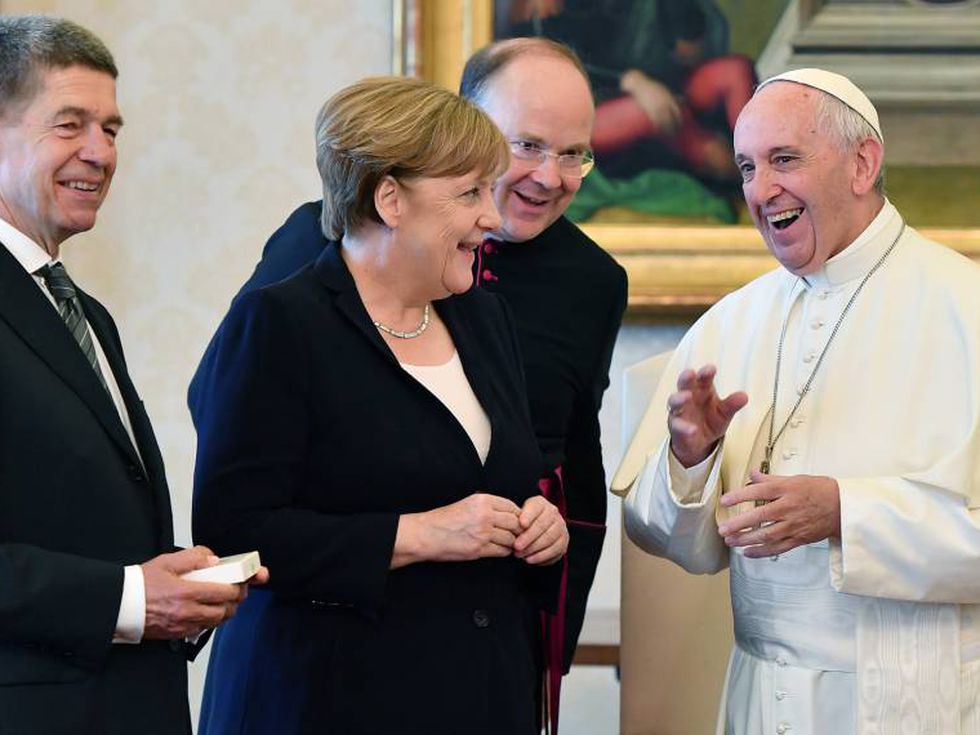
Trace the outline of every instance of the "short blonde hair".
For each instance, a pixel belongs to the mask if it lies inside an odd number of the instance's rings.
[[[458,176],[474,171],[493,178],[509,164],[509,148],[503,136],[488,116],[472,103],[447,90],[418,79],[393,77],[374,77],[362,80],[338,92],[323,105],[316,119],[316,159],[323,186],[322,230],[327,239],[339,239],[346,232],[354,232],[367,221],[381,222],[374,205],[374,192],[380,180],[387,175],[399,178]]]

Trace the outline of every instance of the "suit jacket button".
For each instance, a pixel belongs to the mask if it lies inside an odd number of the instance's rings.
[[[142,470],[136,464],[131,464],[127,467],[127,471],[131,480],[135,482],[141,482],[145,479]]]
[[[486,611],[477,609],[473,613],[472,619],[477,628],[485,628],[489,627],[491,621],[490,616]]]

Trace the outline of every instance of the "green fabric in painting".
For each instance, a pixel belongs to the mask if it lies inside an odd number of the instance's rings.
[[[567,210],[567,215],[574,221],[584,221],[602,207],[613,206],[625,207],[648,215],[710,219],[726,224],[736,223],[736,216],[729,202],[723,197],[713,193],[694,178],[680,171],[656,169],[647,170],[630,179],[612,179],[605,177],[597,167],[582,181],[582,186]]]

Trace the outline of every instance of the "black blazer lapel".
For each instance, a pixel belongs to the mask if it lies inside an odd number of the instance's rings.
[[[316,261],[314,268],[319,279],[334,294],[337,308],[352,322],[371,344],[375,345],[395,367],[402,371],[397,359],[373,324],[358,294],[355,283],[341,256],[337,242],[329,242],[326,248]],[[479,335],[471,334],[472,329],[459,318],[456,301],[453,297],[434,301],[434,306],[450,332],[473,390],[493,422],[491,407],[495,403],[494,378],[485,368],[485,357],[479,347]]]
[[[0,315],[45,364],[67,384],[90,409],[103,428],[131,461],[139,461],[110,398],[58,314],[30,276],[4,247],[0,247]]]
[[[339,245],[332,240],[317,259],[313,267],[318,278],[334,295],[336,307],[395,367],[399,367],[397,359],[374,326],[358,294],[355,282],[342,258]]]
[[[173,547],[173,529],[171,505],[162,458],[148,417],[142,402],[129,376],[117,330],[104,307],[82,291],[78,290],[89,325],[98,337],[123,399],[134,436],[139,448],[139,456],[134,452],[128,436],[123,429],[131,471],[138,471],[141,462],[151,486],[158,522],[158,542],[160,550]]]
[[[161,474],[162,460],[158,460],[158,447],[142,402],[130,378],[123,354],[117,331],[104,307],[79,289],[78,293],[88,322],[100,343],[123,399],[130,422],[145,468],[152,476]],[[128,446],[132,446],[126,434]],[[130,455],[134,460],[136,455]]]
[[[336,307],[381,353],[408,383],[427,394],[465,438],[467,447],[472,450],[472,444],[461,425],[448,409],[423,386],[405,372],[371,320],[358,294],[354,280],[342,258],[339,244],[331,240],[313,265],[317,277],[333,295]],[[493,456],[499,424],[496,408],[498,392],[494,385],[494,378],[485,368],[486,357],[479,347],[479,336],[471,333],[472,329],[459,318],[455,299],[451,297],[434,302],[434,306],[449,330],[458,352],[466,375],[477,398],[486,412],[491,424],[491,444],[487,461]],[[471,456],[479,463],[475,451],[470,451]]]
[[[460,318],[455,299],[450,298],[435,302],[436,310],[449,331],[472,389],[485,409],[491,394],[489,376],[485,367],[485,356],[479,348],[479,335],[473,335],[471,325]]]
[[[489,369],[487,357],[484,351],[480,349],[480,335],[473,334],[472,325],[460,318],[456,299],[450,298],[435,303],[436,309],[449,331],[459,355],[464,372],[474,393],[490,419],[492,428],[495,424],[495,411],[499,398],[499,392],[494,384],[494,377]],[[493,442],[491,436],[491,452]]]

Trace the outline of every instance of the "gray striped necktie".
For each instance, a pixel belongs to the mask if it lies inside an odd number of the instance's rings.
[[[61,263],[56,262],[45,266],[38,271],[55,300],[59,311],[68,329],[80,347],[104,388],[108,391],[108,387],[99,365],[95,349],[85,316],[74,286],[64,267]]]

